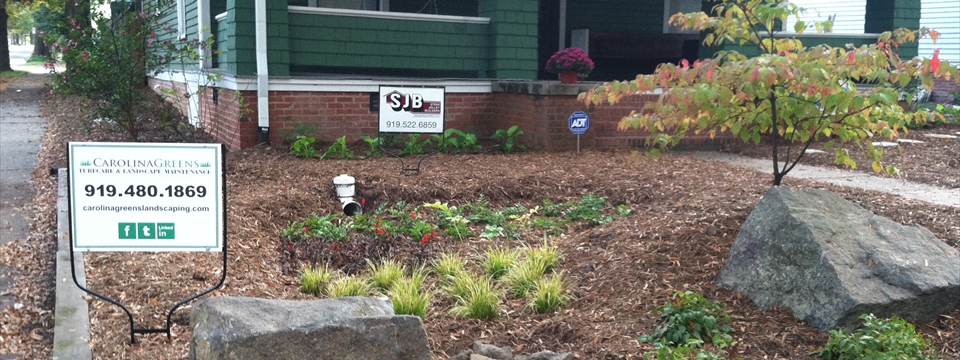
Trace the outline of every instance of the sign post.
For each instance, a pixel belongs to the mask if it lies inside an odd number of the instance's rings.
[[[121,303],[81,286],[74,275],[74,281],[82,290],[121,307],[127,314],[130,321],[131,342],[136,343],[134,333],[165,333],[170,337],[171,315],[181,305],[218,288],[225,282],[227,268],[224,146],[220,144],[112,143],[70,143],[68,147],[69,181],[68,191],[71,241],[71,263],[75,251],[186,251],[223,252],[222,276],[218,284],[173,306],[167,315],[167,327],[160,329],[135,329],[131,312]]]
[[[421,158],[415,167],[408,167],[404,165],[402,157],[383,149],[381,144],[381,151],[397,158],[401,161],[401,175],[410,172],[419,174],[420,165],[424,159],[436,154],[442,146],[444,139],[445,123],[445,87],[417,87],[379,86],[379,114],[378,143],[382,133],[440,134],[441,139],[438,145],[438,150]]]
[[[568,120],[568,127],[573,133],[577,135],[577,152],[580,153],[580,135],[584,134],[587,130],[589,128],[590,120],[589,116],[585,112],[581,111],[576,111],[571,114]]]

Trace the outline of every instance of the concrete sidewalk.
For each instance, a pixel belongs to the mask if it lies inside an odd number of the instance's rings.
[[[791,177],[813,180],[837,185],[884,192],[908,198],[946,206],[960,207],[960,189],[950,189],[910,182],[905,180],[881,177],[860,172],[846,171],[799,164],[787,175]],[[724,162],[737,166],[765,173],[772,174],[772,161],[739,156],[734,154],[714,152],[690,152],[684,154],[695,159]]]

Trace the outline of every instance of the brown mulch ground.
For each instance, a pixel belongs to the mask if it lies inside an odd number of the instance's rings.
[[[902,141],[880,138],[873,140],[879,142],[898,143],[897,147],[883,147],[884,155],[881,160],[884,165],[892,165],[900,171],[900,176],[905,180],[948,188],[960,188],[960,124],[945,124],[937,126],[911,130],[901,133],[899,138],[909,141]],[[841,145],[858,165],[854,170],[842,164],[836,164],[836,154],[831,151],[820,153],[808,153],[801,159],[800,164],[821,166],[831,168],[865,172],[876,174],[871,167],[872,161],[866,154],[864,147],[851,143]],[[724,149],[741,155],[767,159],[772,152],[771,145],[753,145],[733,144]],[[809,149],[824,150],[823,141],[813,143]],[[795,158],[798,149],[794,148],[790,159]],[[878,176],[895,177],[899,176],[882,173]],[[944,135],[955,137],[953,138],[938,137]],[[908,142],[913,139],[923,143]],[[782,147],[781,152],[785,151]]]
[[[795,318],[789,310],[756,308],[749,299],[714,284],[739,228],[768,187],[770,176],[718,163],[698,161],[674,153],[654,161],[630,158],[629,152],[546,153],[441,155],[427,159],[420,176],[399,176],[399,162],[389,158],[358,160],[307,160],[294,158],[283,148],[258,147],[227,155],[229,267],[226,285],[214,294],[271,298],[309,299],[297,289],[295,277],[284,270],[279,230],[312,212],[323,214],[339,212],[339,205],[331,195],[331,178],[345,172],[357,177],[359,189],[379,202],[405,201],[412,204],[438,201],[458,205],[477,200],[482,193],[498,208],[518,203],[534,206],[546,198],[559,202],[573,200],[591,192],[609,198],[609,204],[628,204],[635,212],[629,217],[595,227],[574,226],[556,239],[565,257],[562,268],[571,285],[572,301],[558,314],[535,315],[520,300],[508,297],[499,318],[491,321],[461,320],[448,315],[449,301],[439,300],[424,322],[435,358],[447,358],[479,340],[513,348],[514,353],[527,354],[541,350],[570,351],[579,359],[635,359],[651,347],[636,342],[636,336],[651,332],[657,323],[652,309],[667,302],[670,289],[694,290],[728,305],[736,333],[736,355],[751,359],[803,359],[824,344],[829,335]],[[219,254],[169,253],[86,253],[87,286],[131,305],[138,327],[163,327],[166,311],[176,301],[212,285],[219,279]],[[46,267],[27,264],[52,260],[49,243],[54,242],[54,180],[43,169],[65,165],[66,141],[117,138],[106,128],[83,132],[76,115],[80,100],[47,96],[43,111],[50,124],[36,175],[36,237],[12,245],[8,255],[25,265],[20,284],[24,293],[37,294],[30,312],[3,311],[4,317],[20,317],[25,325],[49,314],[53,284],[29,280],[45,278]],[[188,306],[174,314],[173,339],[160,335],[139,336],[140,344],[129,346],[128,321],[120,308],[91,298],[91,341],[96,359],[186,359],[189,339]],[[960,249],[960,209],[927,204],[887,194],[797,180],[786,177],[789,186],[826,188],[900,223],[924,225],[949,244]],[[932,339],[943,358],[960,359],[960,310],[916,326]],[[957,170],[948,163],[959,151],[931,151],[920,154],[924,162],[904,160],[898,167],[909,175],[930,163],[945,163],[931,172],[930,179],[956,178]],[[13,335],[24,358],[50,357],[52,328]],[[442,236],[428,245],[433,253],[460,249],[468,254],[492,243],[478,238],[462,243]],[[533,243],[541,239],[504,240],[510,244]],[[904,146],[906,159],[915,154],[912,147]],[[196,142],[198,135],[184,134]]]

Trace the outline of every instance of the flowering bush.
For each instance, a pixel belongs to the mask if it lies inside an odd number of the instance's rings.
[[[556,73],[568,71],[575,71],[579,74],[583,75],[587,75],[594,69],[594,63],[582,49],[571,47],[557,52],[547,61],[545,70]]]

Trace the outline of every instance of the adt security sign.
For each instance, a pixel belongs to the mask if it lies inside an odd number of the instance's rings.
[[[576,111],[569,117],[568,126],[571,131],[576,135],[580,135],[584,134],[589,127],[590,121],[589,116],[585,113],[581,111]]]

